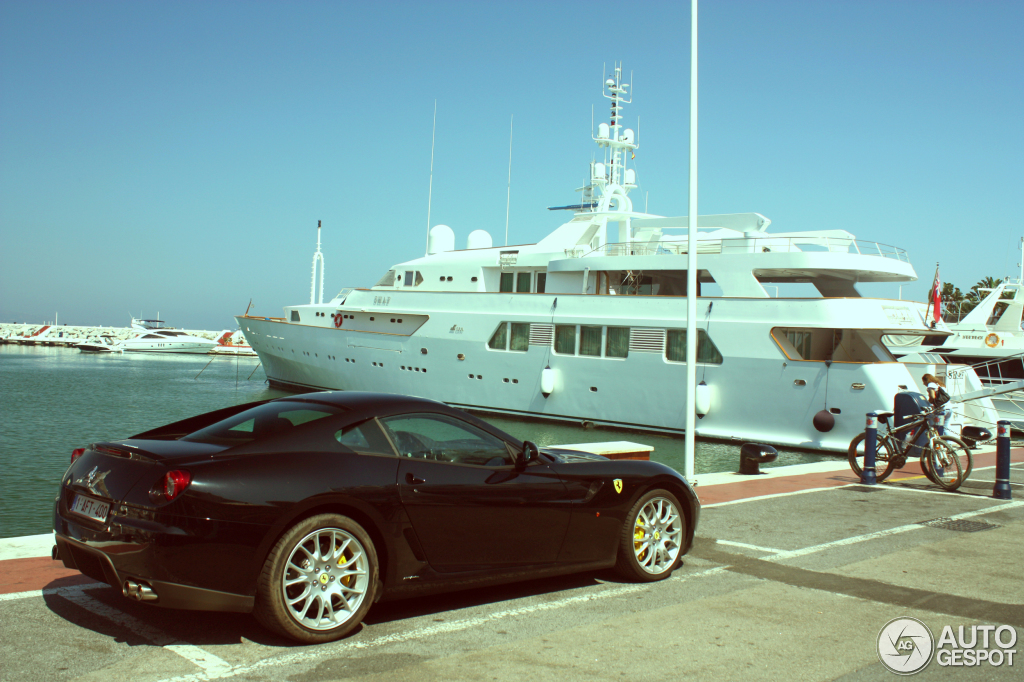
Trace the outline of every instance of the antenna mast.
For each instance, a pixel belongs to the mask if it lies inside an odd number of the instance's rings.
[[[512,159],[512,140],[514,117],[513,113],[510,118],[510,148],[509,157],[508,180],[507,200],[506,217],[505,244],[507,247],[508,243],[508,230],[509,218],[510,196],[511,167]]]
[[[310,304],[323,304],[324,260],[321,250],[321,238],[320,240],[321,221],[318,219],[317,234],[317,248],[313,258],[312,271],[311,294]],[[320,261],[319,294],[318,301],[315,297],[317,290],[317,262]]]
[[[427,248],[424,255],[429,254],[429,244],[430,222],[432,191],[432,174],[434,158],[434,145],[436,133],[436,100],[435,98],[434,108],[431,153],[430,176],[428,195],[427,233]]]

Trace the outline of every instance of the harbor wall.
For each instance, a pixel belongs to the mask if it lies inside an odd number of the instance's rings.
[[[133,338],[146,331],[132,328],[100,326],[88,326],[0,323],[0,343],[21,345],[70,346],[89,339],[97,339],[105,334],[117,341]],[[190,335],[216,341],[230,330],[211,331],[207,330],[191,330],[174,328],[174,331],[184,332]],[[231,343],[238,345],[245,344],[243,334],[238,330],[232,334]]]

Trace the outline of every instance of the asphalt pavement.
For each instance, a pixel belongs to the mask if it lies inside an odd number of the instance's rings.
[[[445,682],[455,681],[744,679],[891,680],[898,677],[880,661],[879,637],[889,620],[911,617],[926,624],[938,649],[943,630],[988,626],[971,651],[982,651],[981,639],[1003,626],[1002,645],[1014,632],[1015,645],[1001,648],[992,641],[985,656],[998,649],[1002,664],[953,665],[948,643],[916,677],[931,680],[1022,679],[1023,659],[1007,664],[1006,653],[1024,651],[1024,584],[1021,559],[1024,536],[1024,451],[1014,450],[1012,502],[991,498],[994,471],[982,458],[967,484],[955,493],[944,493],[910,470],[882,486],[861,486],[843,466],[804,465],[754,479],[724,475],[699,477],[697,490],[706,505],[694,548],[670,579],[652,584],[624,583],[609,573],[593,573],[376,605],[358,631],[344,640],[321,646],[300,646],[272,635],[248,615],[171,611],[129,601],[112,588],[72,575],[50,559],[33,558],[28,540],[14,559],[0,562],[0,680],[80,680],[150,682],[225,680]]]

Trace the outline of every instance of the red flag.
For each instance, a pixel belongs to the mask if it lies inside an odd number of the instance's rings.
[[[933,285],[929,295],[930,299],[930,304],[933,309],[933,318],[935,323],[940,322],[941,296],[941,284],[938,263],[937,265]]]

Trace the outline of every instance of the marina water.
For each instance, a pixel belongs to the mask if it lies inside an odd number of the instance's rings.
[[[69,465],[71,450],[98,441],[119,439],[183,418],[236,404],[290,395],[286,392],[268,389],[258,358],[214,357],[203,355],[119,354],[85,354],[73,349],[0,345],[0,463],[5,478],[0,501],[0,538],[45,533],[52,529],[52,506],[62,475]],[[480,416],[520,439],[529,439],[541,445],[627,440],[654,446],[653,459],[683,470],[683,439],[659,434],[595,428],[585,429],[580,425]],[[739,444],[697,441],[696,473],[735,471],[739,463]],[[831,454],[781,450],[775,466],[836,458]]]

